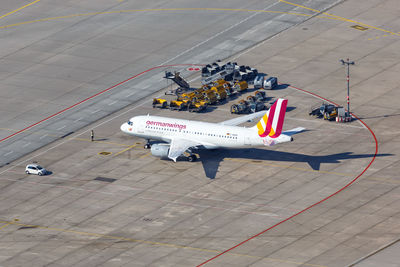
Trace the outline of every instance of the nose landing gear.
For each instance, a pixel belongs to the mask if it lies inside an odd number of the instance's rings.
[[[147,140],[147,142],[144,146],[144,149],[150,149],[151,147],[150,140]]]

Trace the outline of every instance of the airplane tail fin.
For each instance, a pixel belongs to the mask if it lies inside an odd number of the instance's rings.
[[[274,103],[267,112],[256,125],[254,128],[256,128],[260,137],[265,137],[269,136],[271,138],[277,138],[281,135],[286,111],[287,104],[288,100],[279,98]]]

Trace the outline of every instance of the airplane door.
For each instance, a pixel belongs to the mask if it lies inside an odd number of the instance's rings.
[[[137,129],[138,133],[144,133],[145,123],[144,121],[143,123],[139,123],[139,126],[138,124]]]
[[[251,145],[251,143],[250,136],[246,135],[245,134],[244,140],[244,144],[247,145]]]

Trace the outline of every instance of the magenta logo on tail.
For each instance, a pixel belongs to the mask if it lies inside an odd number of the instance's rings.
[[[284,121],[285,114],[288,100],[284,99],[278,99],[271,107],[268,111],[257,124],[258,132],[259,136],[262,137],[270,136],[272,138],[277,138],[281,134]]]

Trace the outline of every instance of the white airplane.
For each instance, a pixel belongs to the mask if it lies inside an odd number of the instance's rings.
[[[304,130],[304,128],[300,127],[284,132],[282,130],[287,104],[287,99],[277,99],[268,111],[263,111],[244,116],[218,123],[212,123],[171,118],[156,116],[138,116],[131,118],[128,122],[121,125],[121,131],[127,134],[143,138],[147,140],[145,147],[147,149],[151,148],[152,155],[162,158],[169,158],[176,162],[177,158],[185,154],[190,162],[197,159],[196,155],[192,153],[192,149],[201,148],[209,149],[250,147],[259,146],[270,146],[281,143],[293,141],[292,135]],[[261,120],[251,128],[241,127],[237,125],[261,116]],[[166,143],[157,143],[150,146],[150,140],[162,141]]]

